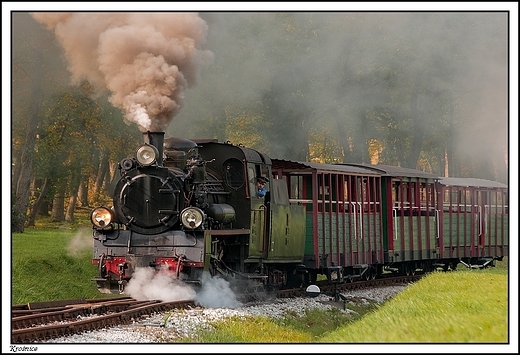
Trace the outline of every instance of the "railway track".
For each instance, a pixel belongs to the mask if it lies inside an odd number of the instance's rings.
[[[17,305],[12,307],[12,333],[11,340],[12,344],[31,343],[98,329],[130,323],[145,315],[157,312],[163,312],[173,309],[194,307],[195,303],[191,300],[164,302],[157,300],[138,301],[131,298],[126,298],[98,300],[81,300],[83,299],[30,303],[26,305]]]
[[[89,300],[81,299],[29,303],[25,305],[12,305],[12,344],[18,344],[35,343],[69,335],[131,323],[146,315],[176,309],[184,309],[197,306],[193,300],[187,300],[168,302],[164,302],[157,300],[138,301],[130,297],[122,297],[118,298],[98,299]],[[408,283],[416,281],[423,275],[415,275],[411,276],[402,276],[331,285],[319,282],[317,284],[321,292],[340,300],[341,292],[351,290]],[[280,298],[301,297],[306,295],[305,289],[278,290],[275,296]],[[241,295],[245,300],[248,296]]]
[[[319,287],[321,292],[332,296],[339,292],[373,287],[379,287],[400,284],[405,284],[417,281],[426,274],[421,273],[413,275],[391,276],[369,280],[334,284],[332,284],[326,281],[319,281],[314,284]],[[296,289],[291,289],[289,290],[282,290],[277,292],[277,297],[287,297],[306,296],[306,290]]]

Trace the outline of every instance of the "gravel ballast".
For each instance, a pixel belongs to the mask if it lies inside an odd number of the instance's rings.
[[[342,302],[335,302],[333,297],[323,294],[313,297],[302,297],[283,299],[276,299],[244,304],[238,303],[236,307],[220,307],[216,308],[199,306],[190,309],[176,310],[154,315],[137,321],[132,324],[97,330],[58,338],[47,341],[45,343],[145,343],[162,343],[173,342],[182,337],[193,337],[198,330],[210,328],[212,322],[235,316],[239,317],[256,316],[263,316],[277,318],[283,318],[286,312],[291,311],[303,316],[305,310],[315,308],[326,310],[336,307],[347,313],[352,312],[349,308],[349,304],[371,303],[375,302],[381,303],[393,297],[407,287],[406,285],[396,285],[383,287],[362,289],[342,292],[346,299],[344,308]]]

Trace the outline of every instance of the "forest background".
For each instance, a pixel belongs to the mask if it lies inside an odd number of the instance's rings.
[[[166,130],[166,135],[188,138],[215,138],[261,150],[274,158],[332,163],[351,162],[396,165],[423,170],[444,176],[481,178],[509,183],[509,153],[511,21],[508,11],[469,11],[465,12],[199,12],[201,62],[194,73],[186,73],[185,89],[178,98],[178,106]],[[117,162],[133,153],[144,138],[135,124],[128,121],[125,110],[113,104],[115,93],[108,87],[101,87],[91,76],[74,73],[73,52],[90,44],[83,31],[73,32],[72,46],[68,47],[50,30],[27,12],[11,12],[11,228],[18,232],[34,224],[37,215],[46,215],[56,221],[74,221],[74,208],[97,205],[107,199],[106,189],[117,171]],[[98,13],[89,13],[83,28],[98,23]],[[94,53],[88,65],[97,65]]]

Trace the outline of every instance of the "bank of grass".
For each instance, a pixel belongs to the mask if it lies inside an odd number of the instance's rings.
[[[448,273],[435,272],[409,287],[376,311],[370,313],[354,324],[348,324],[321,338],[319,342],[365,343],[508,343],[508,282],[506,273],[495,270],[466,270]]]
[[[22,233],[14,233],[11,237],[11,246],[12,250],[11,265],[12,285],[11,304],[19,304],[60,299],[93,298],[100,298],[108,296],[99,293],[95,284],[91,279],[97,275],[97,266],[91,264],[92,254],[92,241],[91,230],[85,227],[65,227],[59,228],[28,228]]]
[[[503,343],[508,341],[508,284],[507,259],[486,270],[467,270],[460,266],[457,272],[433,273],[412,285],[396,297],[383,305],[370,304],[366,307],[357,307],[354,313],[347,315],[335,309],[329,311],[307,310],[303,317],[290,312],[282,319],[254,318],[241,319],[233,318],[215,323],[215,330],[201,331],[197,337],[179,341],[189,343],[436,343]],[[97,273],[97,267],[91,264],[92,252],[91,230],[88,226],[59,225],[43,228],[27,228],[24,233],[12,234],[12,304],[19,304],[60,299],[90,298],[104,298],[109,295],[99,293],[92,279]]]
[[[393,299],[381,305],[373,304],[353,309],[349,303],[346,307],[356,312],[346,315],[335,309],[329,311],[307,310],[303,316],[297,316],[293,313],[289,313],[282,319],[252,318],[234,318],[214,323],[214,329],[201,331],[196,338],[182,338],[178,342],[197,343],[343,343],[356,344],[406,343],[410,344],[453,343],[467,344],[486,343],[507,344],[509,339],[508,285],[507,261],[497,262],[497,267],[484,270],[461,270],[454,272],[435,272],[413,284]]]

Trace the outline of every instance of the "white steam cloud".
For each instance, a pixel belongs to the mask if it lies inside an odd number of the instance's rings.
[[[229,282],[219,277],[211,277],[208,273],[204,273],[202,279],[202,287],[195,299],[197,303],[209,308],[236,308],[240,306],[240,304],[231,288]]]
[[[137,300],[160,300],[164,302],[168,302],[182,300],[193,300],[198,304],[207,308],[237,308],[240,304],[230,286],[229,282],[223,279],[216,277],[211,277],[208,273],[204,273],[201,279],[202,284],[201,288],[196,290],[180,280],[176,279],[174,273],[167,270],[162,270],[157,272],[152,268],[137,268],[125,289],[125,294]]]
[[[31,13],[33,17],[49,29],[54,31],[57,39],[64,49],[74,84],[86,79],[100,90],[111,92],[110,101],[115,107],[122,109],[127,123],[136,123],[141,131],[166,131],[172,119],[184,105],[185,90],[195,85],[200,67],[210,62],[213,58],[213,52],[200,49],[201,45],[205,43],[208,30],[207,24],[195,13]]]
[[[66,248],[68,255],[75,257],[79,257],[88,250],[91,251],[93,246],[93,241],[92,237],[91,230],[86,228],[80,228],[77,232],[73,237],[69,243]]]
[[[166,271],[161,271],[156,273],[154,269],[150,268],[137,268],[125,289],[125,293],[137,300],[160,300],[166,302],[181,300],[193,300],[195,296],[195,291],[189,286],[174,278],[173,273]]]

